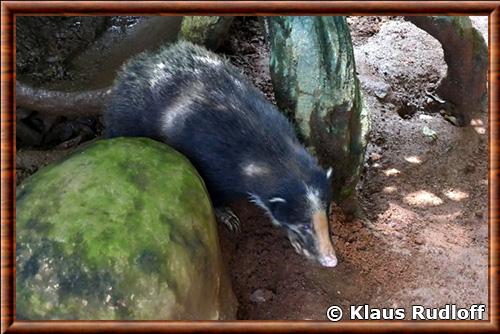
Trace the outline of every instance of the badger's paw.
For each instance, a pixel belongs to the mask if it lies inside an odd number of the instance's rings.
[[[229,231],[233,233],[240,232],[240,220],[232,210],[231,208],[227,207],[219,207],[215,209],[215,213],[218,221],[224,224]]]

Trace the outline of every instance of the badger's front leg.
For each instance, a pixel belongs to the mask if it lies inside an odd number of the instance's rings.
[[[235,232],[239,232],[240,230],[240,220],[232,210],[231,208],[227,207],[216,207],[215,210],[215,214],[217,218],[218,221],[224,223],[224,224],[230,232],[234,233]]]

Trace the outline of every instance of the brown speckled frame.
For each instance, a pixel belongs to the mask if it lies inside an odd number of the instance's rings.
[[[499,202],[498,182],[500,174],[499,163],[499,112],[500,96],[499,86],[500,72],[500,1],[167,1],[145,1],[141,2],[115,1],[4,1],[1,5],[1,333],[35,332],[40,333],[62,332],[66,333],[137,332],[248,332],[345,332],[415,331],[498,332],[500,319],[498,306]],[[15,321],[15,181],[15,36],[15,16],[20,15],[133,15],[346,15],[489,15],[489,246],[489,321],[430,321],[426,322],[406,321],[343,321],[335,323],[323,321],[228,321],[224,322],[208,321]]]

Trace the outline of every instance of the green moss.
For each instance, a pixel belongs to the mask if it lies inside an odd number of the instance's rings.
[[[207,284],[218,284],[218,279],[212,281],[205,278],[223,275],[214,217],[209,199],[202,180],[186,158],[166,145],[147,139],[118,138],[98,142],[60,163],[47,167],[31,177],[19,189],[16,226],[18,279],[16,292],[19,299],[17,314],[24,319],[177,319],[183,317],[209,319],[219,303],[219,298],[227,298],[231,303],[232,293],[229,289],[222,291]],[[205,313],[191,314],[183,305],[192,303],[191,298],[199,298]],[[214,293],[201,297],[191,292],[202,286]]]
[[[179,35],[179,39],[187,40],[195,44],[199,44],[213,50],[217,48],[226,36],[232,22],[233,17],[223,16],[185,16],[182,21],[181,29]]]

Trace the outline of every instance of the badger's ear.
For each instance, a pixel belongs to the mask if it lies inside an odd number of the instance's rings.
[[[269,203],[286,203],[286,200],[280,197],[273,197],[268,200]]]
[[[329,167],[326,173],[327,179],[331,179],[331,178],[333,171],[332,167]]]

